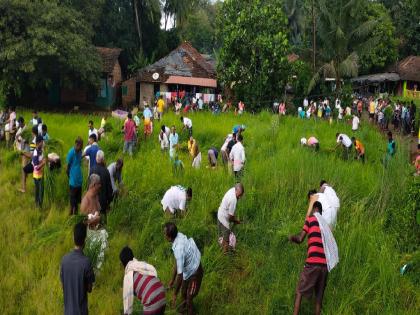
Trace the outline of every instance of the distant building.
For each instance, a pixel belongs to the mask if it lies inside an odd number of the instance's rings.
[[[420,56],[410,56],[388,68],[388,72],[383,73],[371,74],[358,77],[352,79],[354,89],[359,92],[366,94],[367,93],[387,93],[414,99],[420,99]]]
[[[166,101],[171,101],[176,98],[202,97],[205,102],[215,101],[215,95],[217,87],[215,61],[208,55],[201,55],[189,42],[184,42],[178,47],[163,58],[152,64],[138,71],[136,75],[122,83],[122,102],[124,107],[138,104],[142,105],[144,99],[150,104],[159,96],[163,96]]]
[[[114,48],[96,47],[98,53],[101,58],[102,68],[99,86],[93,87],[80,86],[71,88],[60,87],[60,84],[55,84],[49,92],[49,100],[50,104],[57,105],[61,104],[74,106],[83,105],[92,105],[108,109],[121,102],[120,87],[121,89],[122,75],[121,66],[119,60],[120,55],[122,50],[118,48]]]

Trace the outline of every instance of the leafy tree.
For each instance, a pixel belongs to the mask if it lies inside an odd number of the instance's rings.
[[[165,15],[165,30],[167,25],[167,21],[169,17],[174,17],[174,27],[180,27],[182,28],[188,16],[194,9],[198,8],[202,5],[208,4],[208,0],[163,0],[163,11]]]
[[[75,10],[82,14],[83,17],[86,22],[93,27],[98,26],[100,22],[100,18],[103,12],[105,0],[88,0],[90,1],[82,0],[58,0],[59,4],[62,4]]]
[[[149,27],[160,26],[160,0],[133,0],[133,6],[135,19],[135,23],[138,36],[139,50],[142,51],[143,49],[143,42],[144,44],[143,34],[148,34],[150,37],[151,33],[147,33]]]
[[[400,57],[403,58],[410,55],[420,55],[420,0],[401,0],[397,1],[387,0],[381,0],[384,4],[391,12],[392,19],[396,28],[397,37],[399,41],[399,49]]]
[[[307,1],[303,0],[284,0],[283,7],[286,15],[288,19],[288,24],[290,31],[290,41],[293,46],[302,46],[304,39],[304,30],[307,23],[307,20],[304,15],[308,13],[306,9],[305,5]]]
[[[100,70],[100,62],[94,47],[91,43],[92,30],[77,11],[55,1],[39,1],[5,0],[0,3],[0,81],[4,82],[8,91],[13,91],[18,95],[24,86],[39,87],[46,87],[54,80],[60,80],[63,85],[70,85],[74,82],[83,82],[96,85]]]
[[[318,0],[316,4],[318,13],[317,30],[318,41],[320,48],[317,52],[319,61],[321,65],[309,84],[308,91],[310,92],[321,77],[332,77],[336,79],[336,91],[340,93],[341,85],[341,80],[345,78],[357,76],[359,69],[359,57],[367,54],[377,44],[378,38],[372,34],[378,22],[374,19],[365,19],[361,13],[366,9],[366,2],[362,0],[332,0],[328,1],[324,0]]]
[[[219,79],[225,86],[233,89],[237,98],[249,102],[254,105],[263,100],[270,100],[282,93],[290,75],[290,66],[287,60],[287,55],[289,47],[287,28],[287,18],[282,10],[282,0],[226,0],[218,16],[218,33],[222,42],[218,63]]]
[[[388,11],[381,3],[373,2],[369,2],[366,10],[362,18],[372,21],[378,21],[372,32],[372,36],[380,39],[374,46],[369,49],[368,53],[360,57],[360,72],[365,73],[369,73],[377,71],[381,71],[384,67],[393,63],[397,60],[398,52],[398,41],[395,35],[395,28]]]
[[[217,10],[221,8],[222,3],[220,2],[212,3],[208,2],[203,4],[188,15],[182,29],[179,29],[181,40],[186,40],[192,43],[193,46],[201,52],[211,54],[220,47],[220,43],[217,41],[216,32],[216,20]]]

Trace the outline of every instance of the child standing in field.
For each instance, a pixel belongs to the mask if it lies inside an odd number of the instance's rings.
[[[390,130],[387,134],[388,136],[388,140],[387,144],[386,155],[383,162],[386,168],[387,164],[391,158],[395,155],[396,149],[396,144],[391,131]]]
[[[43,183],[43,171],[46,161],[43,155],[43,136],[37,136],[36,141],[36,147],[32,155],[33,175],[35,187],[35,202],[36,206],[40,208],[42,207],[44,190]]]

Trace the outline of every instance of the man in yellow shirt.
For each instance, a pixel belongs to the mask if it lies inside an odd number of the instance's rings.
[[[375,103],[373,99],[371,99],[369,105],[369,118],[370,122],[373,122],[374,120],[375,109],[376,109]]]
[[[192,158],[194,158],[198,153],[198,145],[196,140],[191,136],[188,142],[188,150]]]
[[[366,162],[365,161],[365,149],[363,144],[358,140],[354,137],[352,137],[352,141],[355,147],[356,153],[355,159],[362,160],[362,163]]]
[[[158,120],[160,121],[163,115],[164,107],[164,101],[162,96],[160,96],[158,101],[157,102],[157,106]]]

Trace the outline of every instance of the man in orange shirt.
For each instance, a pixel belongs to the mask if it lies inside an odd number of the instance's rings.
[[[352,137],[352,142],[355,147],[356,153],[355,159],[362,160],[362,163],[366,162],[365,161],[365,150],[364,145],[360,142],[362,141],[358,140],[354,137]]]

